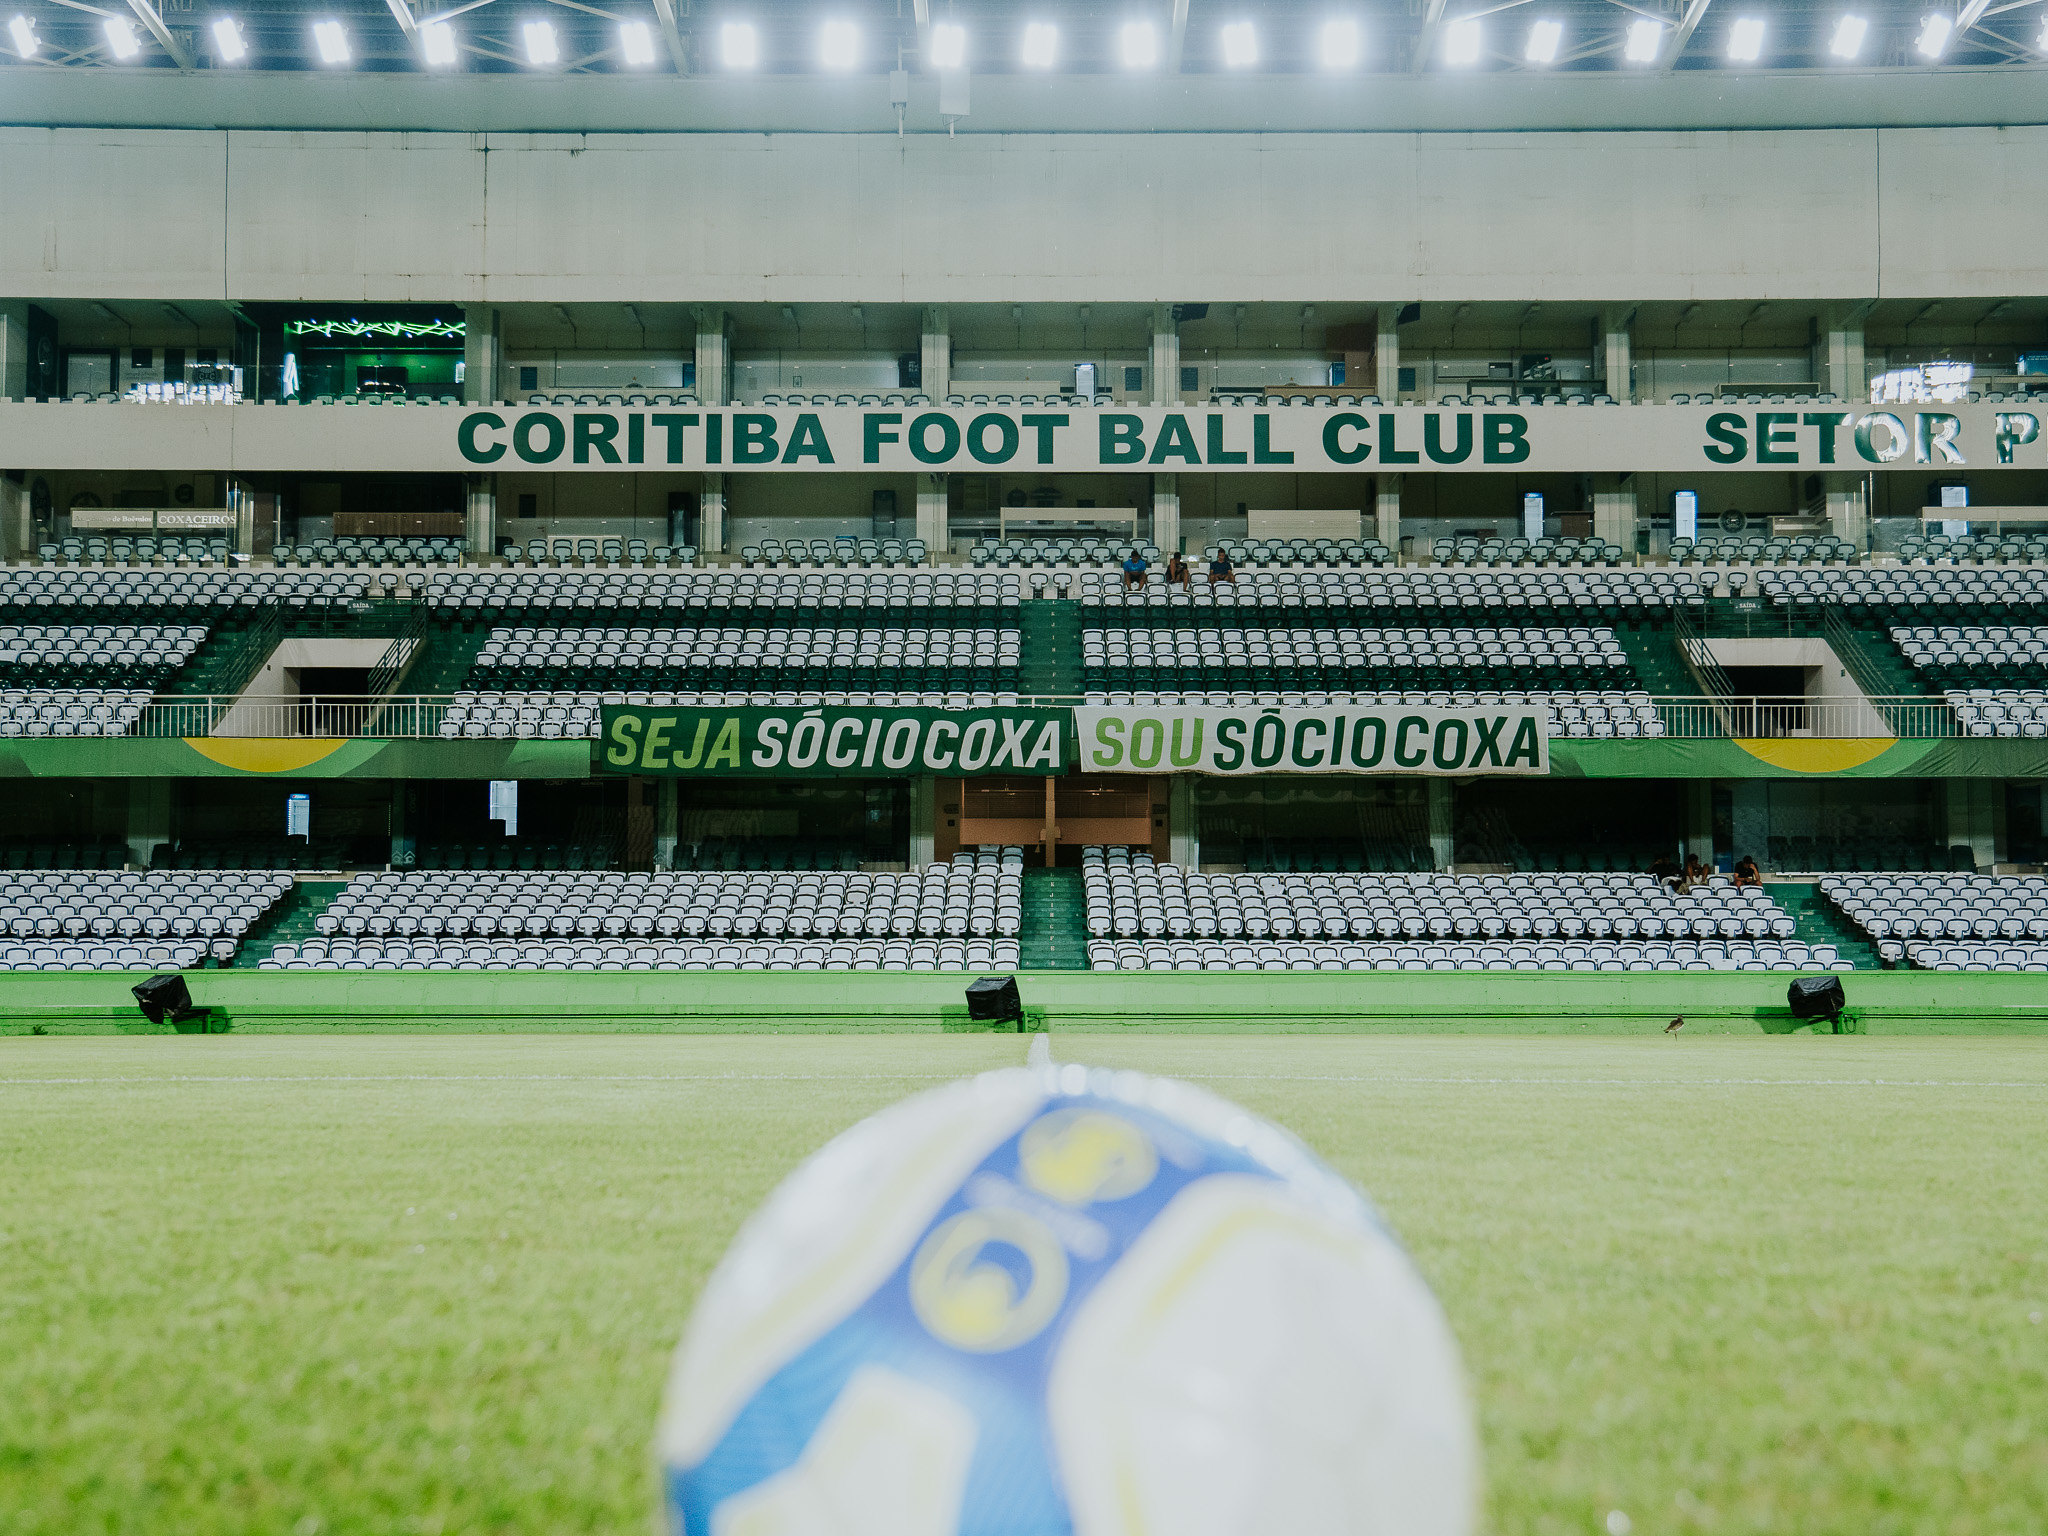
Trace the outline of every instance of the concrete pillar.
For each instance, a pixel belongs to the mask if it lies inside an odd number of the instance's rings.
[[[1731,810],[1731,846],[1723,851],[1732,865],[1746,855],[1756,859],[1760,867],[1767,867],[1770,815],[1769,799],[1771,780],[1758,778],[1746,778],[1733,781],[1730,786]]]
[[[1686,858],[1696,858],[1711,870],[1714,860],[1712,812],[1714,781],[1706,779],[1685,780],[1686,796],[1684,839],[1684,853]]]
[[[1829,474],[1826,478],[1825,501],[1830,532],[1839,538],[1845,539],[1861,551],[1869,549],[1870,515],[1865,494],[1866,482],[1862,476]]]
[[[1172,474],[1153,475],[1151,538],[1165,556],[1180,548],[1182,538],[1180,520],[1181,499],[1177,484],[1177,476]]]
[[[20,400],[25,398],[29,371],[29,344],[28,303],[16,300],[0,300],[0,400]]]
[[[1150,380],[1150,402],[1156,406],[1180,403],[1179,354],[1177,327],[1170,304],[1155,304],[1153,308],[1149,354]]]
[[[253,555],[256,547],[256,521],[257,499],[240,482],[230,480],[225,489],[225,505],[234,513],[234,549],[245,556]]]
[[[1169,779],[1169,828],[1170,862],[1190,870],[1200,868],[1200,834],[1196,776],[1184,774]]]
[[[479,561],[496,555],[497,534],[496,493],[495,476],[490,474],[478,474],[467,477],[467,486],[465,531],[472,561]]]
[[[1944,782],[1946,805],[1947,847],[1965,846],[1969,848],[1977,870],[1985,871],[2002,859],[2000,832],[2002,819],[2003,780],[1952,777]]]
[[[678,780],[664,776],[655,780],[655,822],[653,868],[659,872],[675,869],[679,820],[678,809]]]
[[[390,842],[388,858],[390,869],[411,869],[417,865],[417,842],[411,833],[408,812],[409,793],[412,781],[401,779],[392,782],[392,794],[388,814],[387,828]]]
[[[30,501],[25,475],[19,471],[0,471],[0,561],[11,562],[24,560],[34,553],[35,542],[30,522]]]
[[[1863,316],[1869,304],[1860,304],[1849,308],[1831,312],[1824,320],[1825,327],[1817,348],[1816,381],[1821,391],[1832,393],[1842,402],[1864,401],[1868,393]]]
[[[503,366],[499,310],[491,306],[465,305],[464,376],[462,398],[470,404],[488,404],[506,397],[501,385]]]
[[[695,311],[695,367],[696,395],[702,405],[721,406],[730,404],[731,368],[730,323],[726,310],[721,306],[699,306]]]
[[[949,502],[946,476],[942,474],[920,474],[917,478],[915,517],[916,537],[924,542],[933,556],[949,552]]]
[[[1453,833],[1455,785],[1448,777],[1430,777],[1425,780],[1427,819],[1433,866],[1438,871],[1446,871],[1451,867],[1455,853]]]
[[[1632,553],[1636,547],[1637,507],[1635,490],[1632,482],[1625,485],[1614,482],[1614,477],[1602,476],[1596,478],[1593,496],[1593,534]]]
[[[128,862],[140,868],[147,868],[154,848],[171,840],[171,801],[173,780],[159,777],[136,777],[128,780],[128,804],[127,827]]]
[[[1399,384],[1400,352],[1398,317],[1403,306],[1395,303],[1382,305],[1377,312],[1377,328],[1375,354],[1375,391],[1381,400],[1390,405],[1398,401],[1400,394]]]
[[[1398,556],[1400,552],[1402,476],[1397,473],[1377,476],[1374,506],[1374,537]]]
[[[1635,398],[1632,377],[1632,324],[1634,309],[1604,312],[1601,322],[1606,393],[1618,402],[1629,403]]]
[[[703,474],[699,505],[699,521],[698,534],[700,554],[724,551],[726,546],[726,477],[722,473],[707,472]]]
[[[935,862],[935,846],[938,782],[934,777],[914,777],[909,784],[909,808],[910,824],[908,854],[908,866],[913,871]]]
[[[926,306],[922,313],[920,349],[920,390],[933,402],[942,404],[951,390],[951,373],[952,351],[947,312],[944,307]]]

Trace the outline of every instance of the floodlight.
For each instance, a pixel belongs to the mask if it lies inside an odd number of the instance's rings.
[[[332,65],[350,62],[351,52],[347,32],[340,21],[331,19],[315,23],[313,30],[317,50],[323,62]]]
[[[758,65],[760,54],[758,31],[750,22],[724,22],[720,29],[720,59],[724,67],[731,69],[752,69]]]
[[[1855,15],[1845,15],[1839,19],[1832,35],[1830,51],[1834,56],[1846,59],[1853,59],[1859,54],[1868,30],[1867,18]]]
[[[944,22],[933,25],[930,32],[929,63],[934,69],[949,70],[961,69],[965,65],[967,38],[966,29],[957,23]]]
[[[420,28],[422,51],[426,63],[432,67],[445,67],[455,65],[458,57],[458,40],[452,25],[446,22],[434,22]]]
[[[521,26],[526,55],[529,63],[536,66],[551,65],[559,61],[560,53],[558,39],[552,24],[546,21],[528,21]]]
[[[651,28],[644,21],[625,21],[619,27],[621,51],[627,65],[642,66],[654,64],[657,56]]]
[[[1444,51],[1445,63],[1454,66],[1468,66],[1478,63],[1481,54],[1483,41],[1483,23],[1477,16],[1462,18],[1452,22],[1447,29]]]
[[[1154,26],[1148,21],[1131,21],[1123,24],[1119,30],[1118,47],[1120,62],[1124,68],[1134,70],[1150,69],[1157,64],[1159,55],[1158,37]]]
[[[215,57],[223,63],[236,63],[246,58],[248,50],[237,23],[233,18],[221,17],[213,22],[211,30],[215,45]]]
[[[20,58],[26,59],[34,57],[39,50],[39,42],[32,23],[26,16],[18,15],[9,22],[9,31],[15,50]]]
[[[1026,68],[1043,69],[1053,68],[1056,61],[1058,35],[1056,25],[1043,22],[1031,22],[1024,27],[1021,51],[1022,62]]]
[[[1525,60],[1534,63],[1548,64],[1555,61],[1561,40],[1563,25],[1558,20],[1545,19],[1536,21],[1530,29],[1525,48]]]
[[[140,42],[133,26],[126,18],[108,17],[103,21],[103,30],[109,47],[117,60],[124,60],[134,57],[140,50]]]
[[[1661,51],[1664,23],[1648,19],[1638,19],[1630,24],[1626,34],[1624,56],[1629,62],[1652,63],[1656,61]]]
[[[1953,21],[1946,13],[1935,12],[1923,18],[1921,31],[1916,42],[1916,49],[1922,55],[1930,59],[1938,59],[1945,51],[1953,31]]]
[[[1741,17],[1734,21],[1730,31],[1726,55],[1729,60],[1737,62],[1755,62],[1760,58],[1766,27],[1765,20],[1757,17]]]
[[[1256,31],[1251,21],[1238,21],[1224,25],[1220,35],[1222,59],[1225,66],[1232,69],[1252,67],[1258,60],[1258,48]]]
[[[1346,70],[1358,67],[1362,54],[1362,38],[1360,26],[1354,18],[1339,17],[1326,20],[1318,31],[1318,58],[1323,69]]]
[[[858,30],[853,22],[842,19],[826,20],[821,27],[819,37],[819,60],[822,68],[833,71],[847,71],[853,69],[858,61],[860,46]]]

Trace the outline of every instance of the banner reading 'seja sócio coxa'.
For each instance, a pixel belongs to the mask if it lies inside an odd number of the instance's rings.
[[[1081,772],[1240,775],[1291,773],[1440,774],[1547,774],[1550,715],[1542,708],[1497,705],[1456,709],[1331,704],[1320,708],[1082,707],[1074,710]]]
[[[1067,772],[1072,714],[1070,710],[992,707],[961,710],[856,706],[794,707],[605,705],[602,710],[598,761],[606,771],[629,774],[716,777],[859,777],[1020,775],[1051,776]]]

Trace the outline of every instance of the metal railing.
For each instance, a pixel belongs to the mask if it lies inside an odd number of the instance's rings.
[[[582,739],[596,736],[595,722],[569,719],[508,721],[481,718],[475,705],[446,695],[239,698],[216,695],[159,699],[146,706],[124,734],[142,737],[437,739]],[[1948,739],[1996,734],[1993,727],[1964,728],[1946,700],[1927,696],[1843,697],[1666,697],[1653,699],[1656,721],[1589,718],[1597,712],[1560,705],[1554,708],[1553,739],[1692,740],[1737,738]],[[5,729],[8,736],[121,734],[115,727],[52,722]],[[1019,696],[1005,702],[1018,707],[1069,707],[1087,702],[1080,696]],[[1301,705],[1302,697],[1263,692],[1254,707]],[[650,696],[637,692],[609,696],[617,701],[646,703]],[[772,704],[772,695],[750,695],[749,703]]]

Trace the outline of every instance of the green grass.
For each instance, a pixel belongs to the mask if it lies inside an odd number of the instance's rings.
[[[801,1156],[838,1128],[932,1079],[1022,1059],[1020,1039],[939,1035],[5,1038],[0,1058],[0,1533],[646,1532],[653,1501],[648,1445],[665,1364],[698,1285],[744,1215]],[[1620,1509],[1638,1533],[2038,1533],[2048,1504],[2048,1058],[2031,1039],[1838,1037],[1651,1039],[1152,1035],[1058,1035],[1060,1055],[1195,1076],[1296,1129],[1375,1196],[1438,1289],[1463,1344],[1481,1411],[1490,1531],[1595,1534]]]

